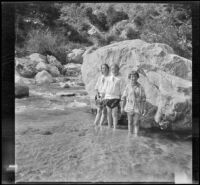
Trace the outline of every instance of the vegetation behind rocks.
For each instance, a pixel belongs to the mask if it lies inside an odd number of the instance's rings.
[[[168,4],[136,3],[57,3],[53,2],[49,3],[41,3],[32,2],[28,3],[16,3],[16,20],[15,24],[16,36],[16,55],[21,56],[36,52],[46,55],[54,55],[63,64],[68,63],[66,56],[73,48],[82,48],[94,45],[98,47],[104,46],[114,42],[133,39],[140,39],[152,43],[157,42],[167,44],[173,48],[176,54],[186,58],[191,59],[192,53],[192,34],[191,11],[190,5],[185,3]],[[88,32],[91,28],[95,28],[96,31],[93,35]]]

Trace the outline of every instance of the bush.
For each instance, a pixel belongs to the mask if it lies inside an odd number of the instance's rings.
[[[28,35],[28,40],[26,43],[26,50],[30,53],[39,53],[43,55],[52,55],[56,57],[61,63],[65,63],[66,57],[66,52],[64,43],[60,42],[60,39],[55,35],[49,31],[35,30]]]
[[[122,11],[116,11],[113,6],[110,6],[107,11],[107,20],[109,27],[113,26],[114,24],[120,21],[129,19],[128,15],[124,12]]]

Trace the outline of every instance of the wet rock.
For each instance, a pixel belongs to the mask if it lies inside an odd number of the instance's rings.
[[[15,85],[15,98],[22,98],[30,96],[29,95],[29,87],[27,86],[19,85]]]
[[[101,64],[106,63],[109,65],[115,63],[120,66],[120,72],[124,81],[128,84],[128,74],[132,69],[138,70],[140,75],[139,82],[144,88],[146,93],[148,107],[146,116],[142,118],[141,124],[146,127],[150,127],[153,125],[163,126],[163,128],[170,126],[173,129],[191,129],[192,118],[191,115],[191,91],[192,87],[191,78],[191,61],[174,54],[172,48],[166,44],[156,43],[150,44],[138,39],[134,40],[129,40],[116,43],[102,47],[90,53],[84,53],[83,64],[81,68],[83,81],[90,96],[91,102],[91,108],[95,108],[94,101],[95,92],[94,87],[101,72],[100,68]]]
[[[48,72],[44,70],[38,73],[37,74],[35,77],[36,83],[41,84],[48,84],[52,82],[53,82],[53,78],[52,78],[51,74],[48,73]]]
[[[57,96],[66,97],[64,96],[69,97],[77,95],[73,92],[66,92],[68,93],[64,92],[60,92],[56,94]]]

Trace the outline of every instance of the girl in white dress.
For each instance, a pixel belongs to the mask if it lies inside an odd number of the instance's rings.
[[[121,113],[123,114],[124,111],[127,112],[128,120],[128,128],[129,134],[133,134],[133,133],[137,136],[139,129],[139,122],[141,115],[144,115],[145,113],[144,105],[146,100],[146,97],[144,89],[141,85],[141,84],[137,82],[139,75],[137,71],[132,71],[128,76],[129,80],[130,80],[124,91],[123,95],[122,96],[122,102]]]
[[[109,71],[109,66],[106,64],[102,64],[101,67],[101,71],[102,75],[100,76],[99,77],[96,84],[95,88],[96,92],[95,101],[97,108],[97,113],[94,123],[95,126],[99,124],[101,127],[105,119],[106,115],[106,108],[104,104],[102,95],[103,93],[103,88],[105,84],[108,77]],[[99,123],[100,121],[100,125]]]
[[[121,96],[123,92],[123,84],[124,84],[121,76],[119,73],[119,67],[117,64],[113,64],[111,67],[111,76],[109,77],[108,78],[105,84],[103,92],[104,92],[103,98],[104,96],[104,102],[106,106],[107,110],[107,113],[108,125],[111,129],[113,123],[113,130],[115,130],[117,126],[118,122],[118,111],[120,106]]]

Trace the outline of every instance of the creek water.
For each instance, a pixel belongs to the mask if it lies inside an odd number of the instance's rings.
[[[164,131],[149,129],[141,129],[138,137],[128,136],[127,125],[119,125],[119,127],[115,132],[111,129],[108,129],[106,125],[101,129],[95,129],[93,126],[95,115],[90,112],[89,99],[85,92],[84,88],[62,89],[56,84],[51,84],[51,86],[38,86],[34,85],[30,86],[30,97],[15,100],[15,157],[17,168],[15,176],[16,182],[99,182],[174,182],[183,181],[188,183],[192,182],[192,140],[186,135],[182,135]],[[72,91],[76,96],[65,96]]]

